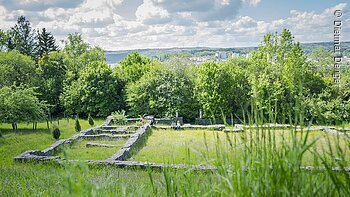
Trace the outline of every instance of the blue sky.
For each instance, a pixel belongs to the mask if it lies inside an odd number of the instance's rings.
[[[338,4],[344,3],[348,3],[349,7],[350,1],[342,0],[261,0],[257,6],[249,6],[248,4],[244,4],[238,14],[251,16],[253,18],[258,18],[261,20],[270,21],[276,19],[285,18],[290,15],[290,10],[295,10],[309,12],[321,12],[328,8],[332,7]]]
[[[35,29],[45,28],[53,33],[57,40],[63,40],[67,39],[67,34],[77,32],[81,33],[86,41],[93,45],[97,45],[107,50],[135,49],[144,48],[189,47],[226,47],[257,46],[261,41],[264,34],[271,32],[280,32],[284,27],[291,30],[297,41],[306,42],[333,41],[333,32],[334,10],[339,9],[343,12],[342,20],[341,41],[350,41],[350,14],[349,10],[350,2],[346,0],[0,0],[0,28],[5,30],[14,25],[18,16],[23,15],[29,19]]]

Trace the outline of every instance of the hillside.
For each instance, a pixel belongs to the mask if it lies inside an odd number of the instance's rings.
[[[246,54],[252,51],[257,49],[257,47],[246,47],[224,48],[197,47],[192,48],[181,48],[151,49],[142,49],[130,50],[110,51],[106,51],[105,53],[107,60],[108,64],[114,64],[125,58],[128,54],[134,51],[138,51],[141,55],[156,58],[162,61],[174,55],[189,56],[187,57],[195,56],[195,57],[207,55],[214,55],[218,52],[226,52],[240,54]],[[334,42],[318,42],[316,43],[301,43],[301,46],[305,53],[310,53],[314,50],[319,48],[323,48],[329,51],[332,51],[334,47]],[[345,56],[350,56],[350,42],[341,42],[341,48]]]

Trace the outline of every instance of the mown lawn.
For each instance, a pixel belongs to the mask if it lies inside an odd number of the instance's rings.
[[[228,156],[238,161],[243,151],[252,144],[268,149],[275,145],[280,148],[292,143],[292,135],[290,130],[273,130],[269,131],[265,130],[258,133],[255,130],[244,133],[227,133],[215,131],[203,130],[170,130],[153,129],[152,134],[148,139],[146,146],[141,149],[137,154],[133,156],[130,160],[141,161],[146,161],[160,163],[172,163],[179,164],[183,163],[192,164],[213,164],[218,158],[222,152],[226,152]],[[344,158],[350,165],[350,149],[348,140],[344,137],[328,134],[322,131],[309,131],[307,140],[307,144],[313,143],[303,156],[303,165],[315,165],[316,153],[323,155],[327,155],[331,150],[335,154],[330,159],[340,159],[342,155],[337,155],[337,151],[338,145],[343,148]],[[302,143],[306,135],[306,131],[296,133],[296,139],[298,143]]]

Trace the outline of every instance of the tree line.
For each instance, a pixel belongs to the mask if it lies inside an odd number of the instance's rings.
[[[91,46],[83,40],[81,34],[69,34],[62,49],[57,46],[54,36],[44,28],[36,31],[31,28],[30,22],[22,16],[17,19],[17,24],[7,31],[0,31],[0,116],[0,122],[10,122],[16,129],[16,123],[21,121],[36,122],[55,116],[72,115],[104,117],[115,111],[125,110],[129,116],[138,116],[152,113],[158,117],[174,117],[176,113],[190,121],[199,116],[199,110],[202,110],[205,118],[220,119],[233,118],[241,122],[246,122],[252,117],[258,117],[265,122],[306,122],[334,124],[343,121],[349,121],[350,113],[349,91],[350,73],[349,68],[343,70],[341,84],[335,85],[332,78],[332,53],[324,50],[317,50],[307,57],[302,50],[299,43],[295,41],[290,31],[286,29],[279,34],[271,33],[265,35],[259,49],[251,53],[250,58],[232,58],[225,62],[209,62],[199,65],[190,65],[180,59],[172,59],[166,62],[160,62],[140,55],[136,52],[131,53],[117,65],[112,68],[107,64],[102,48]]]

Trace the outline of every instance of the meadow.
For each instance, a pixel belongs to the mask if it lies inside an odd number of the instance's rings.
[[[153,129],[152,134],[148,139],[145,147],[132,157],[131,160],[140,161],[144,161],[160,163],[165,163],[180,164],[184,163],[191,164],[213,165],[217,161],[217,157],[220,152],[228,152],[227,156],[233,160],[239,160],[246,148],[252,145],[262,144],[267,148],[283,149],[286,143],[292,143],[293,139],[291,133],[296,131],[269,129],[259,131],[255,130],[248,130],[243,133],[226,133],[218,131],[202,130],[167,130]],[[348,147],[348,139],[321,131],[309,131],[305,130],[304,132],[296,132],[295,138],[301,143],[304,139],[307,132],[306,144],[312,144],[302,157],[302,164],[305,166],[319,166],[321,161],[318,160],[317,154],[324,155],[333,151],[333,156],[327,156],[328,159],[344,160],[349,167],[350,165],[350,147]],[[341,148],[341,153],[336,151],[338,147]]]
[[[53,163],[17,163],[13,161],[13,157],[26,150],[38,150],[45,149],[54,142],[50,133],[46,128],[46,123],[39,123],[37,131],[31,131],[31,125],[19,124],[19,131],[15,132],[9,130],[10,126],[5,124],[0,125],[3,135],[0,139],[0,154],[2,158],[0,165],[0,196],[155,196],[257,196],[283,195],[345,196],[349,195],[349,174],[344,170],[332,171],[331,167],[337,166],[342,167],[348,166],[350,142],[342,136],[331,135],[320,131],[300,132],[296,133],[286,130],[247,131],[243,133],[231,133],[227,134],[223,132],[196,130],[161,130],[153,129],[146,144],[132,159],[156,162],[200,164],[213,164],[218,170],[210,172],[199,172],[191,169],[183,170],[164,169],[160,171],[133,169],[122,169],[105,166],[90,166],[82,162],[57,164]],[[83,147],[86,141],[81,141],[73,145],[71,150],[66,150],[66,155],[80,159],[98,158],[98,154],[93,153],[85,155],[74,151],[75,146]],[[60,125],[63,137],[67,138],[75,134],[73,120],[67,121],[61,120]],[[324,169],[311,171],[300,168],[306,164],[316,164]],[[86,120],[80,120],[83,129],[89,127]],[[106,140],[98,143],[111,143]],[[99,119],[96,124],[102,123]]]

